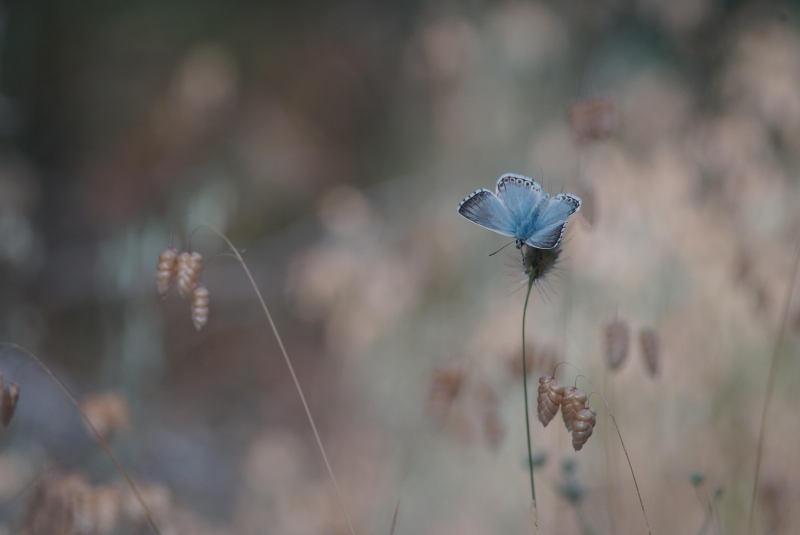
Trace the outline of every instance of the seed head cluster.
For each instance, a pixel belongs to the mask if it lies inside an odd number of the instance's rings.
[[[565,425],[572,434],[573,449],[578,452],[591,436],[596,423],[596,411],[586,405],[588,397],[585,392],[575,387],[564,387],[552,376],[542,376],[540,380],[538,400],[538,417],[541,423],[545,426],[554,418],[560,406]]]
[[[160,295],[165,296],[173,284],[175,284],[181,297],[191,296],[191,317],[195,327],[198,331],[208,322],[209,304],[209,293],[207,289],[202,283],[198,283],[202,262],[202,256],[196,252],[186,252],[180,253],[172,246],[160,253],[156,275],[157,288]]]
[[[0,425],[7,427],[14,415],[19,397],[20,390],[17,384],[13,382],[4,387],[2,374],[0,374]]]
[[[615,370],[623,363],[627,356],[629,348],[629,330],[627,324],[620,319],[615,319],[606,325],[605,334],[605,351],[606,361],[610,369]]]

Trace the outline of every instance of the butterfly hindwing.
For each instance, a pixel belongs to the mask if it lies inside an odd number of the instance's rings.
[[[530,246],[542,249],[551,249],[557,246],[561,240],[566,227],[568,218],[580,209],[582,202],[580,198],[570,194],[559,194],[549,199],[539,208],[537,216],[533,224],[532,232],[525,242]]]
[[[485,189],[479,189],[463,200],[458,207],[458,212],[471,221],[483,227],[509,237],[515,237],[515,225],[514,220],[507,206],[493,193]]]

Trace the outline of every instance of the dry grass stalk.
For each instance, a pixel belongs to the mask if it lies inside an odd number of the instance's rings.
[[[273,332],[304,408],[308,420],[314,434],[315,439],[326,467],[327,471],[335,490],[338,502],[347,523],[351,535],[355,535],[350,518],[324,448],[304,394],[285,347],[272,317],[249,269],[243,259],[239,251],[227,237],[218,229],[212,225],[206,223],[202,226],[208,227],[229,246],[231,253],[241,265],[247,276],[263,310]]]
[[[157,269],[156,278],[158,293],[162,296],[167,294],[176,277],[177,267],[178,251],[173,247],[169,247],[160,254]]]
[[[146,505],[129,475],[112,451],[108,443],[93,425],[73,394],[51,369],[33,353],[18,344],[12,343],[0,343],[0,345],[17,350],[22,354],[37,364],[61,389],[67,397],[72,405],[77,409],[86,424],[91,430],[103,449],[112,461],[117,469],[123,477],[130,490],[135,498],[140,504],[145,512],[149,524],[157,535],[161,535],[161,532],[151,513],[150,509]]]
[[[579,146],[595,141],[606,139],[612,135],[616,127],[615,105],[612,98],[607,96],[588,99],[576,102],[570,107],[569,120],[574,141]]]
[[[206,287],[202,284],[198,284],[192,292],[191,315],[193,323],[198,332],[208,321],[209,307],[209,293]]]
[[[578,411],[574,416],[572,426],[572,432],[573,438],[572,443],[575,451],[579,451],[592,435],[596,422],[596,411],[589,406]]]
[[[19,397],[20,390],[18,385],[13,382],[4,387],[3,385],[2,374],[0,374],[0,403],[0,424],[6,428],[9,424],[15,412]]]
[[[626,322],[620,319],[615,319],[606,326],[605,333],[605,352],[606,362],[610,369],[614,370],[620,367],[626,358],[629,350],[629,329]]]
[[[658,338],[656,331],[651,328],[642,328],[640,331],[639,336],[642,354],[644,360],[648,371],[651,376],[657,375],[659,367],[660,357]]]
[[[106,392],[85,397],[82,404],[83,411],[96,430],[107,440],[111,440],[116,433],[126,431],[130,426],[130,415],[128,405],[125,399],[119,392]],[[91,429],[86,425],[88,433],[92,434]]]
[[[568,431],[573,432],[573,422],[576,414],[581,410],[585,408],[588,396],[585,392],[575,387],[567,387],[564,391],[561,408],[564,422]]]
[[[748,517],[748,535],[752,534],[755,505],[758,493],[761,463],[768,411],[775,383],[778,359],[782,348],[788,321],[789,312],[792,298],[800,265],[800,244],[798,244],[790,277],[784,299],[779,329],[776,338],[771,360],[764,403],[762,411],[756,455],[756,464],[754,482]]]
[[[564,387],[553,376],[544,376],[539,379],[540,384],[538,390],[538,418],[545,428],[556,415],[561,406],[564,394]]]
[[[192,292],[197,282],[201,266],[202,256],[196,252],[185,252],[178,255],[177,266],[177,271],[176,280],[178,289],[181,296],[187,296]]]

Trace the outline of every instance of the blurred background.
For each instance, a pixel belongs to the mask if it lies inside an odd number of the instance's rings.
[[[473,535],[529,532],[520,332],[525,279],[516,248],[488,257],[508,240],[460,218],[455,207],[467,194],[509,172],[535,177],[550,191],[581,195],[585,206],[570,222],[558,267],[531,296],[527,333],[531,388],[561,360],[579,367],[595,386],[580,378],[578,387],[604,392],[626,441],[653,533],[745,533],[767,377],[800,231],[800,13],[795,4],[728,0],[611,0],[599,2],[393,2],[53,1],[3,1],[0,12],[0,338],[36,352],[74,392],[143,492],[165,534],[349,534],[289,372],[245,274],[204,221],[220,228],[243,252],[297,370],[357,533],[388,533],[399,501],[395,534]],[[0,533],[148,533],[148,528],[118,473],[53,380],[17,350],[0,353],[0,372],[22,388],[16,416],[0,433]],[[625,458],[599,396],[592,396],[599,423],[587,445],[577,454],[559,417],[546,428],[533,424],[541,534],[647,533]],[[800,526],[799,298],[791,306],[767,428],[754,534],[795,534]],[[199,333],[192,325],[189,298],[155,292],[158,255],[170,245],[203,254],[202,282],[210,291],[210,321]],[[623,327],[627,357],[612,370],[606,352],[608,325]],[[557,378],[573,385],[577,369],[560,365]]]

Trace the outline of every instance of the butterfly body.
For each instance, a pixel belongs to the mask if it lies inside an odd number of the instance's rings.
[[[557,247],[563,236],[569,217],[579,210],[582,202],[579,197],[569,194],[559,194],[552,197],[548,194],[543,193],[540,185],[530,178],[513,174],[505,174],[498,179],[495,193],[485,189],[479,189],[468,196],[458,205],[458,212],[471,221],[485,228],[515,239],[518,248],[525,244],[538,249],[551,249]]]

